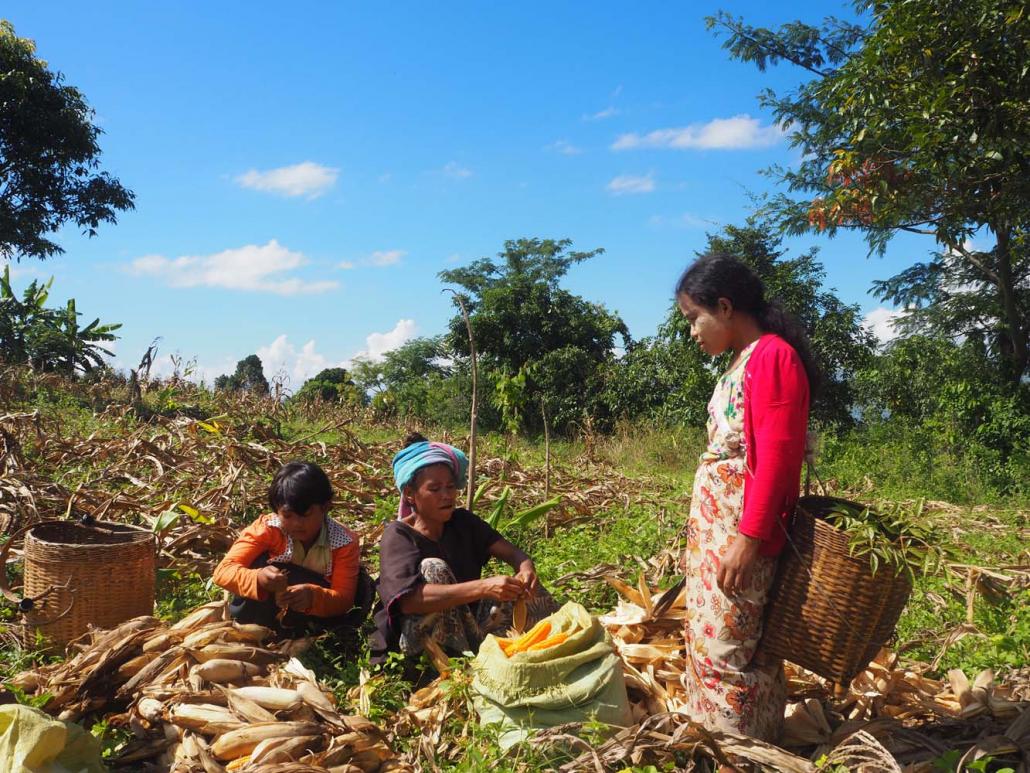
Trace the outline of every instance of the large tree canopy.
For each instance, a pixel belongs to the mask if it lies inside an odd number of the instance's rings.
[[[723,13],[707,21],[728,36],[725,45],[734,57],[762,68],[782,61],[792,63],[814,76],[794,92],[783,96],[767,90],[761,97],[804,155],[796,169],[771,169],[790,191],[771,200],[768,208],[788,231],[860,229],[873,249],[881,253],[892,236],[901,231],[932,235],[940,246],[939,254],[875,286],[881,297],[916,309],[907,322],[909,328],[956,332],[981,331],[1011,381],[1018,382],[1027,369],[1030,322],[1030,249],[1028,245],[1030,114],[1030,16],[1021,0],[889,0],[855,5],[870,15],[868,27],[828,19],[818,27],[794,21],[776,31],[754,27]]]
[[[258,355],[252,354],[239,361],[233,374],[229,375],[223,375],[216,377],[214,384],[215,390],[238,391],[251,392],[258,395],[269,395],[270,387],[263,371],[263,365]]]
[[[623,320],[599,304],[592,303],[561,288],[559,282],[573,265],[598,255],[603,251],[580,252],[570,251],[571,240],[521,239],[506,242],[497,262],[488,258],[477,260],[469,266],[440,273],[442,281],[459,285],[469,294],[467,301],[473,335],[484,367],[498,372],[501,388],[494,399],[515,400],[515,393],[504,388],[520,383],[518,391],[526,400],[541,401],[558,429],[567,429],[583,419],[583,414],[601,394],[602,365],[612,359],[617,334],[625,344],[630,338]],[[451,320],[451,344],[459,357],[469,355],[467,334],[460,314]],[[523,413],[529,426],[537,426],[538,410],[526,408]],[[503,379],[520,379],[512,384]]]
[[[11,24],[0,19],[0,258],[46,258],[64,250],[48,237],[70,220],[92,237],[101,222],[115,222],[117,211],[133,208],[133,194],[107,173],[98,171],[100,151],[98,140],[101,131],[93,122],[93,114],[80,91],[63,83],[63,75],[49,71],[46,63],[36,57],[33,42],[17,37]]]

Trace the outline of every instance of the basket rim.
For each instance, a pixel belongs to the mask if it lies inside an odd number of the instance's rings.
[[[25,543],[33,542],[39,545],[67,550],[84,549],[95,549],[99,547],[130,546],[145,543],[154,539],[153,533],[143,528],[134,525],[105,521],[98,521],[92,526],[85,526],[73,521],[50,520],[37,523],[28,528],[24,536]],[[122,539],[107,541],[83,542],[70,542],[54,539],[52,535],[42,536],[37,532],[60,529],[74,531],[91,531],[102,535],[104,531],[113,532]]]

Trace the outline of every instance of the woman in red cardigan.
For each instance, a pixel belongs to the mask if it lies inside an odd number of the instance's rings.
[[[730,351],[734,359],[718,382],[708,406],[708,443],[696,473],[687,528],[686,570],[688,614],[685,626],[688,668],[683,680],[692,717],[712,729],[732,731],[772,741],[779,735],[786,701],[786,687],[781,662],[757,663],[754,655],[762,630],[763,612],[785,537],[786,520],[798,499],[806,438],[810,391],[817,374],[803,329],[766,297],[761,281],[749,267],[734,258],[717,254],[703,256],[686,270],[675,289],[678,307],[690,323],[691,338],[711,357]]]

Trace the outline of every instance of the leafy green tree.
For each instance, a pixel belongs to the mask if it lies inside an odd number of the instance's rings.
[[[121,324],[101,324],[98,318],[85,327],[80,327],[75,300],[71,298],[63,309],[50,309],[45,306],[54,279],[44,284],[33,280],[19,299],[11,286],[9,266],[0,277],[0,358],[11,363],[26,363],[39,370],[64,372],[70,375],[78,371],[88,373],[107,366],[102,355],[112,356],[111,352],[100,344],[117,339],[114,332],[120,328]]]
[[[310,379],[307,380],[293,397],[294,402],[309,402],[319,400],[325,402],[346,402],[360,405],[364,403],[365,399],[364,393],[357,387],[347,370],[337,367],[324,369]]]
[[[971,338],[957,343],[949,338],[915,335],[893,341],[858,374],[855,381],[856,394],[865,424],[875,428],[879,425],[890,426],[896,435],[922,437],[938,451],[969,460],[997,486],[1004,490],[1023,484],[1030,457],[1030,384],[1024,383],[1014,390],[991,364],[989,354],[982,342]]]
[[[721,234],[709,234],[706,251],[731,255],[750,265],[765,284],[768,297],[777,299],[801,324],[810,338],[813,352],[823,374],[823,385],[812,406],[812,419],[824,426],[846,426],[853,423],[853,381],[856,373],[866,366],[874,352],[874,338],[862,326],[859,308],[842,303],[831,289],[824,288],[825,273],[814,248],[795,258],[788,258],[773,228],[751,220],[743,227],[727,226]],[[616,415],[641,415],[668,420],[674,418],[691,425],[705,422],[707,403],[718,375],[729,361],[710,361],[689,339],[689,325],[674,304],[658,335],[630,348],[605,390]]]
[[[980,330],[992,357],[1015,384],[1027,373],[1030,326],[1030,251],[1028,245],[1030,186],[1025,149],[1030,145],[1030,73],[1026,66],[1030,40],[1030,15],[1020,0],[879,0],[855,5],[868,15],[865,26],[828,18],[820,27],[793,21],[774,31],[749,25],[723,12],[707,21],[727,36],[725,46],[733,57],[761,68],[786,61],[803,69],[812,77],[792,93],[780,95],[768,90],[759,99],[790,132],[791,143],[803,152],[797,168],[769,170],[788,190],[772,198],[766,207],[790,233],[852,229],[863,232],[871,249],[881,253],[895,233],[910,232],[931,235],[941,247],[934,257],[876,285],[880,297],[917,308],[903,323],[911,331]],[[971,245],[986,240],[994,244],[985,250]]]
[[[263,372],[263,366],[261,360],[256,354],[252,354],[238,362],[234,373],[230,375],[223,375],[216,377],[214,384],[215,390],[238,391],[251,392],[258,395],[268,395],[270,391],[269,384]]]
[[[132,208],[134,195],[109,174],[98,171],[100,151],[98,140],[101,131],[93,122],[93,114],[80,91],[63,83],[63,75],[49,71],[47,63],[36,57],[34,43],[16,36],[12,24],[0,19],[0,256],[46,258],[64,250],[48,237],[70,220],[91,237],[101,222],[116,222],[116,212]]]
[[[510,379],[525,371],[526,391],[532,401],[545,400],[551,405],[552,422],[557,431],[568,431],[587,414],[594,415],[604,407],[599,399],[606,364],[611,363],[617,334],[628,343],[629,332],[620,318],[599,304],[592,303],[561,288],[560,281],[572,266],[600,254],[601,250],[586,252],[570,251],[571,240],[519,239],[506,242],[496,261],[486,257],[462,268],[441,272],[441,280],[461,286],[468,294],[466,301],[482,369]],[[459,314],[451,320],[450,345],[458,358],[469,357],[468,342],[463,320]],[[538,410],[523,412],[526,427],[539,427]]]

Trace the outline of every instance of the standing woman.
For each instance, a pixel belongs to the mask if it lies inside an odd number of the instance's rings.
[[[695,476],[687,533],[686,571],[688,616],[685,625],[688,669],[683,679],[692,718],[708,726],[775,742],[781,729],[786,699],[786,685],[781,662],[764,663],[754,657],[762,633],[763,613],[785,538],[787,519],[797,502],[806,440],[810,393],[818,377],[805,333],[799,324],[766,298],[761,280],[747,265],[727,255],[709,254],[694,262],[680,278],[676,290],[677,305],[690,324],[691,338],[711,357],[732,351],[732,364],[719,379],[708,406],[708,442]]]

